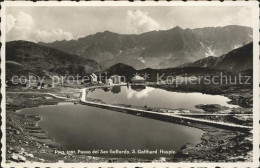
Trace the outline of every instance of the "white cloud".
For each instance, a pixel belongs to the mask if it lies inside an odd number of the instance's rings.
[[[246,26],[253,27],[252,16],[252,9],[249,7],[244,7],[237,9],[238,8],[234,8],[229,10],[230,14],[229,14],[224,17],[220,17],[218,18],[219,20],[218,24],[219,26],[232,25],[242,25]],[[218,11],[220,16],[221,16],[220,13],[222,11]]]
[[[127,13],[127,27],[129,32],[132,33],[141,33],[154,30],[159,30],[161,27],[159,23],[154,20],[154,19],[149,16],[147,12],[144,12],[140,10],[128,10]]]
[[[155,89],[153,88],[147,88],[138,92],[134,90],[127,90],[127,97],[128,99],[132,99],[134,97],[138,98],[136,99],[140,99],[147,98],[149,96],[150,92],[151,92]]]
[[[8,23],[10,23],[9,26],[7,25],[9,28],[7,32],[7,40],[30,40],[30,35],[33,30],[34,24],[33,18],[29,15],[25,13],[20,11],[16,16],[10,15],[6,18]]]
[[[15,27],[15,28],[19,30],[26,30],[30,31],[32,28],[33,26],[34,28],[34,21],[31,15],[28,14],[21,11],[17,14],[16,18]]]
[[[69,32],[66,32],[61,29],[52,29],[51,31],[41,30],[36,28],[34,20],[31,15],[28,14],[24,12],[20,11],[17,15],[13,16],[14,15],[7,15],[6,19],[7,21],[7,26],[6,24],[7,32],[7,41],[18,40],[26,40],[36,42],[40,42],[38,41],[45,42],[52,42],[58,40],[69,40],[73,39],[73,35]]]
[[[61,41],[62,40],[69,40],[73,39],[73,35],[71,33],[67,32],[65,32],[61,29],[56,29],[58,30],[53,29],[52,30],[48,32],[48,31],[37,30],[33,32],[33,34],[35,41],[48,42],[56,41],[57,40]]]
[[[11,15],[7,15],[6,18],[6,32],[8,33],[15,25],[15,23],[16,19]]]

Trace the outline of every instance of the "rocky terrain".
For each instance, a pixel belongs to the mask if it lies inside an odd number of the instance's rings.
[[[206,162],[238,162],[249,161],[253,155],[252,151],[253,147],[252,142],[253,138],[251,133],[247,132],[240,132],[224,130],[215,129],[215,128],[199,126],[202,129],[208,133],[203,135],[202,139],[202,143],[195,145],[189,144],[185,145],[180,151],[179,150],[173,159],[173,161]]]

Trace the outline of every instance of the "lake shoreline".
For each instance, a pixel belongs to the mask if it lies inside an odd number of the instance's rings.
[[[43,131],[38,123],[42,120],[42,117],[38,115],[29,115],[19,114],[19,110],[20,111],[26,108],[30,108],[42,106],[49,106],[56,105],[61,102],[64,102],[64,99],[59,99],[54,97],[47,102],[38,101],[34,101],[34,104],[26,103],[22,106],[11,107],[7,109],[7,151],[6,149],[7,157],[7,162],[23,162],[27,161],[38,162],[49,162],[49,163],[61,161],[66,162],[95,162],[113,162],[118,161],[123,162],[127,160],[119,158],[104,158],[85,155],[78,155],[60,154],[55,154],[54,150],[62,149],[62,146],[56,142],[53,138],[48,135],[48,133]],[[131,158],[126,161],[133,162],[137,162],[141,160],[146,161],[142,159],[131,159]],[[26,95],[26,97],[31,96],[27,94],[18,93],[20,98]],[[39,94],[36,93],[31,95],[34,99],[40,95]],[[37,153],[38,150],[42,151],[44,153]],[[14,144],[19,144],[20,148],[16,145]],[[14,131],[14,129],[18,130],[20,131]],[[46,97],[42,95],[41,96]]]
[[[180,85],[177,87],[173,85],[164,84],[162,85],[158,85],[158,84],[154,82],[150,82],[147,86],[149,86],[162,89],[169,91],[184,92],[182,93],[191,92],[196,92],[214,95],[221,95],[227,97],[232,101],[228,102],[229,104],[238,105],[242,107],[246,107],[251,108],[253,107],[253,86],[251,85],[231,85],[233,86],[225,85],[216,85],[206,88],[200,85],[192,85],[188,84]],[[240,92],[237,91],[239,90]]]
[[[191,162],[197,160],[202,160],[213,161],[217,161],[221,157],[225,157],[225,159],[230,160],[228,154],[232,149],[236,153],[240,154],[249,152],[251,149],[250,140],[245,140],[247,136],[252,136],[250,132],[242,133],[237,131],[233,132],[234,131],[223,130],[220,132],[218,128],[197,124],[191,126],[196,127],[205,131],[205,133],[202,138],[202,143],[195,145],[188,144],[182,147],[182,149],[176,153],[173,159],[167,160],[173,162],[179,162],[184,161]],[[63,155],[60,156],[54,155],[52,150],[54,149],[49,148],[44,150],[51,152],[46,156],[42,155],[42,157],[45,157],[44,162],[49,161],[54,162],[59,160],[63,160],[65,162],[76,162],[80,161],[91,162],[144,162],[151,162],[151,160],[134,159],[128,159],[128,160],[117,158],[100,158],[88,156],[69,156],[65,160]],[[19,117],[19,119],[24,118],[33,125],[37,123],[39,118],[21,116],[16,116],[16,115],[13,110],[19,110],[16,108],[25,108],[36,107],[42,105],[54,105],[60,102],[64,102],[64,100],[55,98],[53,99],[44,99],[41,101],[38,100],[31,104],[27,102],[22,106],[17,105],[12,107],[7,108],[7,113],[10,112],[11,116],[15,115],[14,120]],[[214,152],[220,152],[220,149],[223,152],[224,151],[228,152],[222,156],[218,156],[214,158],[206,155]],[[204,150],[205,146],[213,146],[215,145],[218,144],[218,149]],[[7,150],[7,156],[12,156],[9,154],[15,153],[19,153],[18,149],[14,151],[9,148]],[[43,144],[51,144],[54,140],[50,138],[47,142],[46,139]],[[243,148],[239,149],[235,149],[240,146],[236,143],[244,143]],[[37,155],[32,158],[28,157],[28,160],[36,161]],[[233,156],[231,162],[243,158],[237,158]],[[242,140],[239,142],[233,142],[231,141],[238,138]],[[26,148],[27,141],[25,140],[21,143],[26,145],[23,147]],[[14,136],[21,137],[22,130],[20,133]],[[29,138],[31,134],[27,134],[24,139]],[[42,137],[46,137],[47,133],[43,133]],[[242,157],[246,160],[250,160],[252,158],[248,158]],[[9,144],[9,147],[13,148],[13,144]],[[42,144],[41,148],[45,148]],[[35,96],[37,98],[37,92]],[[25,95],[23,94],[19,98]],[[32,128],[37,130],[36,128],[32,127]],[[230,146],[230,150],[227,146]],[[33,151],[31,148],[29,151]],[[15,123],[14,121],[10,123]],[[18,141],[20,145],[22,144]],[[51,145],[54,147],[56,145]],[[55,147],[58,148],[58,146]]]

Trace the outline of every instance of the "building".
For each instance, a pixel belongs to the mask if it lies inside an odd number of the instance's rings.
[[[137,74],[132,78],[132,83],[137,84],[145,84],[146,81],[145,78],[142,77]]]
[[[113,85],[113,80],[111,79],[107,79],[106,81],[106,85]]]
[[[121,82],[121,76],[117,75],[114,75],[109,78],[113,81],[113,84],[121,84],[122,80]]]
[[[92,84],[98,83],[98,81],[97,77],[93,72],[91,76],[90,74]]]

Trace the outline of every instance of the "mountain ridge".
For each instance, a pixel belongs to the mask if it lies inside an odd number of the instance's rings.
[[[134,69],[133,67],[126,64],[118,63],[112,66],[106,70],[110,75],[119,75],[132,76],[137,73],[145,74],[146,73],[151,74],[155,74],[154,77],[159,71],[162,75],[164,73],[177,74],[175,75],[189,73],[189,74],[198,73],[214,73],[219,71],[219,72],[223,71],[227,73],[248,72],[246,71],[251,72],[253,68],[253,44],[252,42],[244,46],[233,50],[219,57],[210,56],[206,58],[198,60],[194,62],[185,64],[177,67],[162,69],[157,69],[147,68],[139,70]],[[204,65],[206,64],[207,66]]]
[[[214,69],[232,71],[244,71],[249,69],[253,69],[253,44],[252,42],[248,44],[247,44],[244,46],[233,50],[219,57],[214,57],[212,56],[195,61],[195,62],[183,64],[184,65],[179,66],[180,68],[187,67],[209,67]]]
[[[94,61],[80,56],[68,54],[62,51],[48,47],[44,46],[28,41],[19,40],[17,41],[6,42],[6,61],[9,67],[15,67],[26,73],[31,72],[37,74],[43,70],[51,71],[55,73],[64,75],[65,73],[72,74],[93,73],[91,72],[101,71],[101,65]],[[10,69],[6,69],[9,70],[8,74],[11,75],[14,73],[17,73],[17,71]],[[74,69],[68,69],[72,66],[74,66]],[[63,69],[63,72],[60,72],[59,69]]]
[[[191,29],[188,28],[184,29],[177,27],[167,30],[153,31],[140,34],[120,34],[108,31],[101,32],[81,38],[77,40],[65,41],[58,41],[51,43],[39,43],[39,44],[64,51],[73,54],[82,56],[96,61],[101,64],[106,68],[107,68],[117,63],[126,63],[137,69],[149,68],[165,68],[178,66],[188,62],[192,62],[210,55],[219,56],[230,51],[235,48],[252,41],[252,28],[243,26],[229,25],[230,26],[218,27],[211,27]]]

